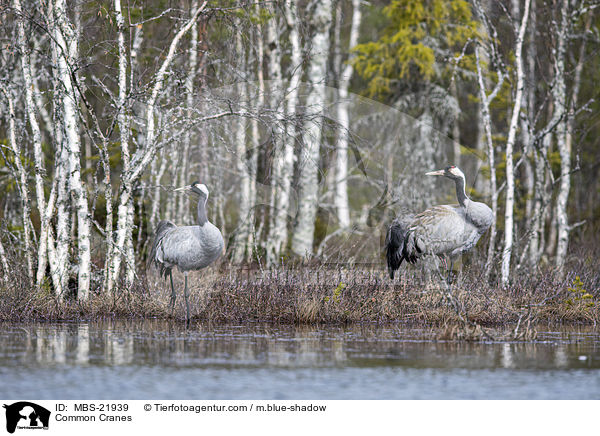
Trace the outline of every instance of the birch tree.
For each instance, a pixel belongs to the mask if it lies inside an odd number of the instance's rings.
[[[517,36],[515,43],[516,90],[514,99],[514,103],[508,133],[506,147],[506,191],[505,214],[505,224],[504,247],[502,255],[502,283],[505,287],[509,282],[511,255],[513,248],[513,240],[515,189],[515,180],[513,154],[521,107],[524,83],[524,73],[522,55],[523,43],[529,15],[531,0],[525,0],[523,14],[519,26],[514,29]]]
[[[36,279],[36,285],[39,286],[44,278],[47,262],[47,222],[43,218],[46,213],[46,204],[44,190],[44,178],[46,173],[43,158],[41,132],[37,118],[33,92],[34,88],[31,71],[32,66],[31,61],[30,50],[26,42],[24,21],[22,17],[23,12],[20,0],[13,0],[13,6],[18,17],[17,22],[18,33],[17,38],[20,54],[20,63],[24,86],[25,96],[25,106],[32,135],[32,142],[34,153],[35,191],[38,211],[40,218],[40,234],[38,244],[38,257]]]
[[[490,111],[490,104],[498,95],[503,85],[506,76],[496,43],[498,37],[496,29],[490,22],[480,2],[476,1],[475,6],[481,22],[483,31],[489,41],[487,46],[477,43],[474,48],[479,91],[480,111],[478,118],[481,122],[481,129],[483,134],[490,173],[488,190],[490,191],[492,215],[496,218],[498,211],[498,195],[495,151],[492,132],[492,119]],[[488,281],[492,270],[495,253],[497,229],[495,218],[491,224],[485,271],[485,277]],[[492,60],[496,67],[496,83],[492,91],[488,95],[484,70],[483,59]],[[483,57],[481,54],[483,48]]]
[[[321,115],[325,102],[325,91],[324,82],[326,78],[329,46],[329,33],[332,20],[332,0],[324,0],[315,4],[312,19],[314,26],[314,35],[312,39],[311,60],[308,72],[308,80],[310,87],[306,102],[306,108],[312,115],[304,129],[299,162],[299,181],[300,189],[298,219],[292,239],[292,251],[298,255],[307,256],[312,255],[313,247],[316,213],[317,214],[319,185],[318,174],[320,158],[320,148],[322,119]]]
[[[488,162],[490,170],[490,177],[491,207],[494,217],[497,217],[498,203],[498,197],[496,176],[495,153],[492,135],[492,124],[489,107],[491,102],[497,95],[503,83],[504,79],[503,71],[498,71],[498,81],[493,91],[487,96],[486,88],[479,55],[480,49],[479,45],[476,45],[475,50],[476,62],[481,110],[481,118],[482,118],[487,148]],[[490,228],[490,236],[485,271],[485,276],[488,280],[492,268],[495,249],[496,229],[496,220],[494,219]]]
[[[247,120],[240,116],[235,123],[235,145],[236,171],[239,178],[240,188],[238,192],[239,215],[235,238],[235,242],[232,254],[232,262],[239,263],[251,258],[254,238],[254,211],[256,192],[255,188],[256,162],[257,145],[260,141],[257,122],[254,118],[250,123],[250,132],[248,132]],[[263,70],[263,59],[265,52],[265,47],[263,39],[263,25],[259,24],[256,28],[255,36],[257,86],[247,85],[242,85],[241,93],[249,95],[256,95],[256,112],[259,113],[263,109],[265,88]],[[244,59],[247,66],[251,63],[250,58],[245,56],[241,32],[236,34],[236,52],[239,59]]]
[[[567,206],[570,188],[571,168],[572,124],[567,116],[562,116],[557,128],[556,142],[560,157],[560,184],[556,202],[557,236],[557,243],[555,261],[560,274],[564,273],[564,267],[567,254],[570,226],[568,220]],[[552,90],[555,103],[555,110],[561,111],[564,115],[567,111],[567,93],[565,81],[565,55],[568,43],[570,18],[569,0],[560,0],[560,26],[557,33],[557,41],[554,53],[555,84]],[[575,84],[573,88],[572,107],[576,106],[581,70],[582,53],[579,58],[575,73]]]
[[[54,163],[54,177],[56,189],[56,230],[49,229],[47,244],[50,272],[55,293],[59,296],[64,296],[70,267],[69,253],[71,224],[69,215],[70,199],[68,188],[67,147],[64,140],[64,120],[61,101],[65,98],[58,68],[53,71],[52,80],[53,99],[52,112],[52,134],[55,148]],[[48,8],[46,24],[48,28],[53,34],[58,30],[54,11],[54,4],[50,2]],[[52,40],[50,45],[53,65],[57,65],[60,55],[59,45]],[[44,218],[47,222],[53,214],[52,203],[49,199]]]
[[[33,277],[33,267],[31,245],[30,202],[27,180],[27,174],[22,161],[21,145],[17,144],[15,120],[16,116],[15,114],[14,101],[12,94],[4,85],[0,83],[0,91],[4,94],[7,103],[9,124],[8,127],[8,141],[14,156],[14,164],[16,168],[16,178],[18,178],[18,185],[22,207],[22,216],[24,243],[24,250],[27,266],[28,277]]]
[[[74,26],[67,15],[67,6],[65,0],[56,0],[54,4],[55,29],[53,41],[56,45],[57,59],[57,77],[62,87],[62,110],[64,134],[68,171],[68,179],[69,189],[73,196],[77,219],[78,283],[77,299],[84,301],[88,299],[90,287],[91,262],[90,229],[87,192],[81,180],[81,145],[79,133],[78,92],[73,81],[77,74],[74,68],[78,55],[78,41]]]
[[[121,178],[121,186],[119,192],[119,203],[117,211],[117,227],[109,279],[106,289],[107,292],[111,293],[120,273],[121,261],[126,242],[131,236],[132,230],[130,217],[133,204],[131,198],[134,186],[157,153],[158,147],[156,140],[155,108],[166,78],[167,72],[174,58],[179,43],[182,38],[191,28],[207,5],[205,1],[200,7],[193,11],[192,15],[179,30],[172,39],[165,57],[159,69],[153,78],[154,85],[146,104],[146,112],[145,119],[146,129],[144,143],[139,146],[132,158],[127,172],[123,172]]]
[[[190,41],[188,61],[188,71],[185,81],[187,117],[191,118],[194,104],[194,90],[195,92],[194,82],[198,66],[198,59],[199,37],[198,22],[195,20],[190,31]],[[181,169],[178,174],[177,186],[183,186],[185,183],[185,175],[189,174],[189,160],[192,137],[191,131],[187,129],[184,136],[183,145],[181,152]],[[189,215],[189,197],[183,194],[178,196],[179,200],[177,203],[177,216],[187,222],[187,215]],[[191,10],[196,10],[198,7],[198,0],[192,0]]]
[[[340,101],[337,107],[337,113],[340,130],[338,134],[338,139],[336,152],[335,175],[335,189],[334,202],[340,227],[345,228],[349,227],[350,223],[350,218],[348,200],[348,187],[347,183],[348,175],[348,150],[350,125],[349,124],[348,92],[353,70],[353,63],[349,60],[343,68],[339,81],[339,95]],[[348,46],[349,50],[357,45],[361,21],[360,0],[353,0],[352,3],[353,8],[352,21]],[[338,8],[338,14],[341,14],[341,8]]]
[[[276,223],[275,223],[278,212],[278,202],[279,190],[281,189],[283,166],[284,139],[283,135],[273,135],[273,148],[272,175],[270,205],[270,224],[269,231],[266,242],[266,257],[267,265],[271,266],[275,263],[278,254],[281,247],[277,240],[277,236],[274,232]],[[274,109],[278,105],[280,97],[277,92],[283,86],[282,81],[281,50],[278,19],[275,15],[267,24],[267,46],[273,47],[269,50],[268,65],[268,70],[270,82],[270,106]]]
[[[286,120],[284,127],[281,150],[276,149],[273,162],[274,173],[272,206],[273,208],[267,241],[267,263],[272,264],[280,253],[284,251],[288,240],[287,216],[290,211],[291,187],[294,163],[296,159],[294,152],[296,137],[296,117],[298,102],[298,93],[302,72],[302,53],[300,37],[297,6],[295,0],[285,0],[285,17],[289,28],[290,54],[290,64],[287,74],[289,82],[285,92],[286,98],[284,105]]]
[[[9,266],[4,247],[0,238],[0,263],[2,267],[2,277],[4,281],[8,281],[10,268]]]

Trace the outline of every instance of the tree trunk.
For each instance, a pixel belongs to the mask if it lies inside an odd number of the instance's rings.
[[[31,72],[33,67],[31,63],[30,51],[26,43],[24,24],[23,19],[19,18],[17,22],[18,32],[18,43],[21,54],[20,60],[21,70],[23,76],[25,92],[25,104],[32,136],[34,155],[35,181],[37,207],[40,218],[40,236],[38,242],[38,261],[36,277],[36,285],[40,286],[44,278],[47,262],[47,224],[43,218],[45,214],[46,204],[44,190],[44,179],[46,172],[42,147],[41,131],[36,116],[36,109],[33,93],[34,89]],[[23,14],[20,0],[14,0],[13,3],[16,13],[20,18]]]
[[[532,267],[530,245],[532,241],[534,229],[534,222],[533,218],[535,213],[536,195],[535,189],[536,185],[534,166],[537,152],[534,148],[534,121],[532,117],[536,109],[535,105],[536,91],[536,67],[537,53],[536,40],[537,24],[536,5],[535,0],[532,0],[530,8],[529,40],[527,45],[526,64],[527,65],[526,72],[528,86],[524,96],[527,109],[527,116],[521,116],[521,133],[524,146],[524,150],[525,158],[523,162],[525,180],[524,184],[526,191],[526,197],[525,216],[528,221],[525,227],[528,232],[524,235],[526,240],[523,246],[517,267],[518,271],[526,262]]]
[[[4,247],[0,238],[0,263],[2,267],[3,271],[3,276],[2,276],[4,281],[8,281],[9,277],[9,271],[10,271]]]
[[[58,46],[58,76],[65,90],[65,95],[62,101],[62,106],[69,175],[68,181],[70,191],[72,192],[77,220],[78,274],[78,289],[77,298],[82,301],[87,300],[89,295],[91,266],[90,226],[87,195],[87,191],[81,180],[81,144],[79,135],[78,114],[78,93],[72,80],[72,76],[76,74],[73,69],[78,53],[77,37],[73,25],[68,18],[66,0],[55,0],[55,15],[57,22],[55,40]]]
[[[335,176],[335,190],[334,203],[336,208],[338,221],[341,228],[345,228],[349,227],[350,223],[347,180],[348,176],[348,150],[350,127],[349,122],[348,91],[353,70],[352,64],[348,61],[342,71],[339,80],[339,95],[340,101],[337,107],[337,115],[340,128],[338,134],[338,141],[336,153]],[[361,20],[360,0],[352,0],[353,8],[352,22],[348,47],[348,52],[357,45]],[[341,14],[341,8],[338,8],[338,14]],[[336,49],[340,50],[341,46]]]
[[[13,98],[9,90],[2,84],[0,84],[0,91],[4,93],[7,101],[9,122],[8,131],[8,141],[11,149],[14,155],[15,165],[17,170],[16,179],[18,176],[18,186],[20,194],[23,212],[22,216],[24,240],[25,245],[24,249],[27,266],[28,277],[30,281],[33,276],[33,266],[31,246],[31,229],[30,214],[31,210],[27,180],[27,174],[22,162],[21,149],[16,141],[15,112]]]
[[[188,71],[185,80],[187,116],[190,120],[193,114],[194,98],[194,83],[198,62],[198,51],[199,41],[198,23],[194,22],[190,31],[190,41],[188,61]],[[176,185],[180,187],[190,182],[184,178],[190,174],[189,156],[192,139],[192,134],[191,129],[186,129],[183,141],[183,147],[181,151],[181,161],[182,163]],[[176,205],[176,216],[188,225],[189,207],[189,197],[183,193],[175,197],[179,200]],[[193,0],[191,7],[195,11],[198,7],[198,0]]]
[[[266,258],[267,266],[272,266],[276,261],[279,249],[277,237],[274,232],[276,217],[278,213],[278,200],[282,182],[284,144],[287,138],[274,133],[273,138],[271,192],[269,214],[270,212],[269,229],[266,242]],[[280,95],[279,90],[282,85],[281,50],[280,43],[280,36],[278,32],[278,21],[275,15],[269,21],[267,25],[267,47],[270,47],[268,58],[268,69],[270,85],[269,93],[271,97],[270,102],[271,109],[275,110],[279,102]]]
[[[298,255],[311,256],[313,249],[315,223],[318,204],[318,197],[319,185],[318,174],[320,158],[320,148],[322,121],[321,113],[325,103],[325,88],[323,83],[326,79],[329,43],[329,32],[332,20],[332,5],[331,0],[324,0],[316,4],[313,16],[313,21],[315,25],[315,34],[312,41],[311,61],[308,73],[308,80],[311,86],[306,102],[307,112],[312,115],[304,131],[299,164],[299,187],[300,191],[298,219],[292,241],[292,251]]]
[[[273,202],[273,211],[269,229],[267,257],[267,263],[272,264],[285,249],[288,241],[287,217],[289,213],[291,194],[291,183],[295,158],[294,149],[296,138],[296,114],[298,102],[298,89],[302,73],[301,65],[302,61],[302,52],[298,28],[297,7],[295,0],[286,0],[285,8],[286,20],[290,29],[289,38],[291,45],[291,59],[289,71],[290,81],[286,90],[285,113],[286,111],[285,131],[283,135],[283,148],[280,153],[276,152],[273,164],[277,177],[274,181],[275,185],[275,198]]]
[[[535,179],[533,208],[532,211],[531,238],[529,242],[529,263],[532,267],[538,265],[543,251],[544,216],[547,204],[549,200],[546,191],[546,158],[550,138],[549,134],[541,143],[538,150],[534,150],[534,163]]]
[[[574,127],[574,118],[573,111],[577,109],[578,96],[581,82],[586,43],[586,39],[582,38],[578,60],[575,70],[571,100],[571,108],[563,125],[564,131],[558,130],[558,135],[562,137],[557,143],[561,160],[560,186],[557,198],[556,211],[558,227],[557,231],[558,239],[556,254],[556,265],[560,274],[564,274],[564,266],[567,254],[570,228],[568,221],[568,213],[567,206],[570,187],[570,182],[572,142],[572,134]],[[568,0],[563,0],[561,6],[562,28],[559,37],[567,38],[569,33],[567,28],[569,24],[567,20],[569,11]],[[559,48],[556,55],[563,58],[555,63],[557,72],[562,68],[562,73],[564,77],[564,57],[566,49],[564,40],[561,54],[561,46],[559,40]],[[567,104],[566,90],[563,83],[563,96],[559,95],[562,90],[556,89],[558,99],[562,97],[565,109]],[[585,34],[589,31],[592,16],[588,15],[585,26]]]
[[[495,153],[492,134],[492,123],[489,109],[490,101],[496,96],[502,85],[504,78],[503,72],[499,74],[498,82],[493,92],[488,96],[486,93],[485,81],[481,66],[479,51],[479,44],[475,48],[476,63],[478,79],[481,112],[480,117],[482,121],[485,138],[487,147],[488,163],[490,171],[490,179],[489,190],[491,194],[491,207],[494,218],[491,225],[487,257],[485,268],[485,279],[488,280],[492,269],[495,252],[496,228],[496,219],[498,207],[498,198],[496,174],[495,161]]]
[[[247,123],[245,118],[239,117],[235,126],[236,173],[239,178],[238,205],[238,221],[232,255],[232,261],[236,264],[242,263],[251,256],[252,250],[250,242],[252,237],[253,220],[252,203],[253,199],[252,194],[252,156],[248,156],[248,146]],[[262,38],[262,26],[258,26],[256,34],[257,64],[257,73],[259,80],[259,88],[261,88],[262,79],[262,68],[264,44]],[[240,59],[245,59],[246,64],[251,63],[246,56],[242,40],[242,36],[239,32],[236,36],[236,53]],[[250,86],[241,85],[240,91],[250,93],[254,92]],[[252,123],[252,141],[255,136],[255,123]],[[261,102],[257,102],[256,112],[261,111]]]
[[[70,199],[68,188],[67,148],[64,137],[64,121],[62,107],[62,101],[65,97],[64,89],[57,68],[53,72],[53,104],[52,121],[55,152],[54,163],[54,177],[56,188],[56,232],[49,228],[47,238],[47,243],[50,271],[55,294],[60,298],[64,297],[70,268],[69,255],[71,220],[69,215]],[[49,6],[48,18],[51,28],[52,34],[60,33],[55,19],[54,6],[52,2]],[[60,49],[54,37],[51,44],[51,52],[53,64],[57,66],[60,55]],[[45,219],[48,224],[53,213],[50,199],[46,209]]]
[[[503,286],[508,285],[510,273],[510,265],[514,239],[513,234],[514,221],[515,183],[513,153],[521,107],[524,83],[524,75],[522,57],[522,50],[524,37],[528,19],[531,0],[525,0],[523,15],[518,31],[517,38],[515,42],[515,59],[517,80],[514,104],[509,129],[506,147],[506,191],[505,214],[505,228],[504,249],[502,255],[502,282]]]

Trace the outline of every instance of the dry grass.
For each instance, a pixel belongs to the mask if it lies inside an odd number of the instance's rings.
[[[383,269],[329,267],[322,265],[289,267],[266,271],[236,268],[214,269],[190,275],[190,302],[193,321],[224,323],[264,322],[305,324],[380,323],[423,323],[443,327],[440,335],[461,339],[493,337],[490,327],[510,328],[516,338],[532,338],[530,326],[537,322],[552,323],[583,323],[596,324],[600,319],[600,284],[599,269],[587,262],[561,278],[551,270],[535,273],[521,274],[507,289],[481,281],[481,269],[477,267],[466,268],[455,282],[450,299],[441,280],[424,281],[418,270],[410,269],[402,273],[399,280],[390,281]],[[176,277],[178,299],[175,314],[171,314],[168,308],[170,289],[166,281],[161,280],[152,271],[131,289],[117,292],[111,297],[95,291],[88,301],[83,303],[72,300],[62,301],[54,296],[49,287],[34,291],[20,273],[10,281],[0,283],[0,320],[87,320],[110,317],[129,318],[184,318],[182,277]]]

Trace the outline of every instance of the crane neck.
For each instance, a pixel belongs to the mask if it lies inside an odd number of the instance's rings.
[[[466,194],[465,187],[465,181],[464,177],[460,177],[455,179],[456,191],[458,201],[461,207],[466,207],[467,203],[469,199]]]
[[[198,211],[198,225],[201,227],[205,225],[208,221],[206,211],[206,207],[207,197],[203,196],[200,196],[198,203],[197,209]]]

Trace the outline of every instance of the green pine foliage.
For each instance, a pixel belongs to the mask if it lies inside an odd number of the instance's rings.
[[[453,0],[449,1],[439,0],[393,0],[391,4],[383,9],[383,13],[387,20],[381,36],[378,40],[357,45],[354,50],[356,54],[353,64],[360,76],[367,81],[366,92],[370,97],[381,97],[394,93],[400,83],[430,81],[447,75],[456,65],[454,59],[460,58],[460,67],[471,69],[474,65],[470,56],[461,56],[465,44],[476,35],[478,23],[473,19],[471,7],[466,0]]]

